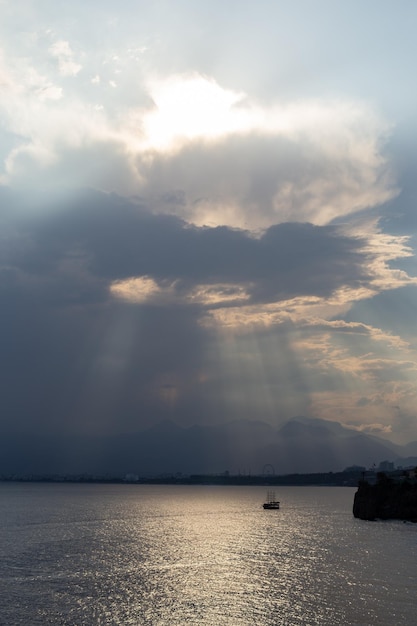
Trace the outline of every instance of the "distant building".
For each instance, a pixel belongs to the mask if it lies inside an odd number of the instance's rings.
[[[131,483],[138,482],[139,478],[140,477],[136,474],[130,474],[130,473],[125,475],[124,481],[127,482]]]
[[[392,471],[396,468],[394,468],[394,463],[386,460],[380,462],[378,467],[378,471],[383,472],[387,472]]]

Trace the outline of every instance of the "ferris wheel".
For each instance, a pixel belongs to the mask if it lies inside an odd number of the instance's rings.
[[[262,471],[262,475],[265,476],[274,476],[275,474],[275,470],[273,465],[271,464],[265,464],[263,467]]]

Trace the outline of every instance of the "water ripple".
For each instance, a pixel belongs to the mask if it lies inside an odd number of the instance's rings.
[[[351,513],[353,490],[348,488],[282,488],[279,495],[282,503],[281,511],[264,511],[260,505],[265,494],[261,488],[112,486],[94,485],[37,485],[27,491],[17,484],[13,490],[2,487],[1,507],[4,512],[0,542],[0,573],[4,589],[0,599],[0,624],[18,626],[22,624],[63,626],[140,625],[264,626],[289,625],[352,626],[356,624],[407,625],[412,624],[417,609],[415,559],[417,555],[416,526],[393,522],[373,524],[355,520]]]

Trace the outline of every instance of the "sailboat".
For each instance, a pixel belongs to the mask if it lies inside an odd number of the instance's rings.
[[[264,501],[263,508],[265,509],[276,510],[280,508],[280,502],[276,499],[275,492],[273,491],[268,491],[267,494],[267,498],[265,503]]]

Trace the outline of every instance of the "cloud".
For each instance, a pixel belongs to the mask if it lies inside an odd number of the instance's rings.
[[[345,425],[356,430],[370,434],[381,435],[387,435],[392,433],[392,425],[386,425],[378,423],[374,423],[372,424],[349,425]]]
[[[324,79],[320,71],[307,79],[299,58],[289,68],[275,34],[264,21],[262,31],[269,34],[269,51],[231,42],[221,19],[196,7],[225,37],[213,53],[210,43],[189,53],[187,36],[180,43],[176,30],[162,24],[151,9],[141,8],[141,21],[123,7],[115,17],[108,7],[93,21],[91,9],[82,6],[76,29],[57,9],[48,14],[47,24],[33,8],[23,15],[25,31],[16,38],[5,36],[0,68],[1,159],[1,248],[0,287],[2,295],[3,394],[8,428],[102,430],[131,430],[163,416],[187,423],[240,416],[280,420],[298,413],[363,424],[392,424],[395,434],[399,410],[410,417],[415,409],[416,355],[412,312],[415,308],[414,242],[404,225],[413,224],[413,192],[401,195],[391,160],[394,116],[365,90],[350,90],[338,65],[326,89],[305,87]],[[165,7],[182,33],[183,13]],[[194,13],[185,20],[189,37],[195,37]],[[407,177],[397,180],[411,183],[413,161],[408,159]],[[297,36],[303,50],[321,50]],[[404,218],[397,218],[405,202]]]
[[[6,173],[2,182],[17,187],[28,180],[40,186],[79,186],[85,178],[88,184],[101,190],[142,196],[155,213],[170,213],[197,225],[226,225],[255,231],[283,222],[307,222],[323,225],[384,203],[398,193],[382,148],[389,127],[368,107],[358,102],[321,100],[268,105],[252,102],[248,95],[223,88],[212,79],[197,74],[171,77],[149,85],[148,97],[153,104],[136,106],[125,103],[116,113],[74,92],[64,98],[62,86],[26,65],[26,75],[37,76],[35,93],[30,85],[34,78],[25,80],[13,96],[10,87],[7,98],[0,102],[7,114],[8,128],[21,136],[20,144],[6,157]],[[67,41],[58,41],[51,48],[57,59],[69,58],[72,53]],[[61,101],[58,108],[52,101],[58,97]],[[180,201],[175,201],[172,194],[175,190]],[[138,94],[146,85],[138,85]]]
[[[177,206],[177,213],[198,224],[227,224],[241,227],[258,228],[284,221],[309,221],[316,224],[325,224],[335,219],[387,201],[396,193],[387,162],[380,148],[389,128],[370,108],[359,102],[309,100],[265,107],[251,101],[247,95],[225,89],[208,78],[197,75],[172,77],[149,86],[155,106],[135,122],[143,129],[143,147],[147,149],[143,160],[139,156],[138,167],[155,197],[158,188],[157,202],[163,202],[163,194],[175,186],[184,191],[188,206]]]
[[[220,325],[244,332],[250,327],[275,326],[290,322],[313,332],[372,336],[372,341],[380,341],[400,350],[409,344],[400,338],[368,324],[345,321],[339,317],[347,313],[354,302],[369,299],[382,290],[393,289],[404,284],[415,284],[416,280],[404,273],[400,275],[387,266],[390,260],[410,253],[404,238],[386,238],[380,252],[373,239],[379,235],[371,232],[370,239],[350,234],[340,227],[293,223],[275,225],[256,237],[249,232],[223,227],[195,227],[173,216],[151,214],[145,205],[128,202],[120,197],[90,191],[73,198],[58,197],[60,211],[51,208],[25,215],[26,230],[24,237],[16,226],[21,218],[9,212],[4,219],[4,232],[8,232],[7,247],[10,255],[6,263],[22,272],[39,270],[42,277],[60,267],[66,282],[70,274],[89,276],[116,298],[129,302],[163,306],[184,304],[198,309],[201,324],[215,328]]]
[[[113,297],[109,289],[110,281],[95,271],[95,264],[90,262],[94,247],[94,234],[106,227],[105,214],[97,223],[98,213],[83,226],[83,213],[88,212],[85,196],[80,202],[77,228],[68,216],[45,211],[43,215],[15,211],[20,200],[3,193],[2,230],[8,245],[2,247],[2,262],[0,272],[0,290],[2,303],[1,344],[2,381],[0,385],[5,408],[4,431],[24,428],[30,432],[47,430],[51,435],[64,432],[131,431],[169,411],[171,418],[190,422],[196,410],[203,416],[205,412],[197,400],[189,407],[189,390],[202,369],[201,360],[205,338],[194,308],[178,303],[165,303],[165,307],[139,306]],[[114,216],[122,205],[111,199]],[[107,198],[96,195],[97,208]]]
[[[174,75],[164,80],[150,80],[148,88],[154,106],[143,115],[142,123],[145,137],[145,148],[158,151],[176,151],[189,142],[198,139],[209,141],[218,139],[225,135],[253,130],[257,126],[256,119],[260,113],[247,110],[240,105],[246,94],[224,89],[213,80],[198,74],[187,76]]]
[[[51,55],[57,59],[59,66],[59,71],[62,76],[76,76],[82,68],[82,65],[74,61],[74,54],[70,46],[68,41],[60,40],[50,46],[49,51]]]
[[[27,218],[32,230],[31,246],[26,237],[13,243],[13,255],[16,263],[22,263],[24,267],[36,268],[40,263],[51,268],[69,257],[81,261],[88,259],[88,266],[95,275],[111,282],[118,282],[119,290],[124,279],[130,282],[130,289],[152,296],[156,293],[156,285],[168,287],[181,299],[188,293],[194,300],[199,289],[223,291],[223,298],[215,297],[211,304],[215,307],[221,305],[227,291],[232,300],[238,294],[251,304],[276,302],[299,296],[329,296],[342,285],[355,287],[357,283],[372,279],[367,271],[361,241],[356,238],[348,238],[335,227],[306,224],[282,224],[270,228],[257,239],[248,232],[222,227],[213,228],[192,226],[175,217],[151,214],[143,207],[113,196],[88,192],[68,204],[68,208]]]
[[[230,136],[213,143],[196,142],[189,144],[176,153],[143,155],[139,154],[135,163],[143,182],[140,193],[151,200],[155,211],[161,210],[174,213],[198,225],[228,225],[256,230],[278,223],[293,221],[324,225],[337,218],[346,217],[365,208],[382,204],[394,194],[388,177],[382,176],[383,164],[348,157],[344,154],[327,156],[322,145],[313,145],[280,135],[252,133]],[[165,201],[167,194],[176,188],[182,192],[182,201],[176,205]]]
[[[114,428],[114,413],[120,428],[128,429],[168,413],[183,424],[221,414],[276,419],[277,411],[283,416],[308,413],[331,419],[392,422],[392,406],[410,407],[415,400],[414,380],[417,367],[413,346],[399,336],[372,325],[343,319],[342,313],[351,307],[353,294],[373,293],[384,285],[374,286],[374,259],[378,249],[369,250],[368,240],[347,234],[338,226],[291,223],[275,225],[259,235],[227,227],[195,227],[172,215],[153,215],[144,204],[91,190],[57,197],[17,194],[3,187],[1,220],[2,244],[1,274],[3,362],[8,370],[3,382],[5,403],[12,411],[5,422],[12,428],[14,415],[30,415],[31,423],[72,429]],[[26,390],[17,404],[14,400],[22,387]],[[47,403],[47,399],[49,381],[55,381]]]

